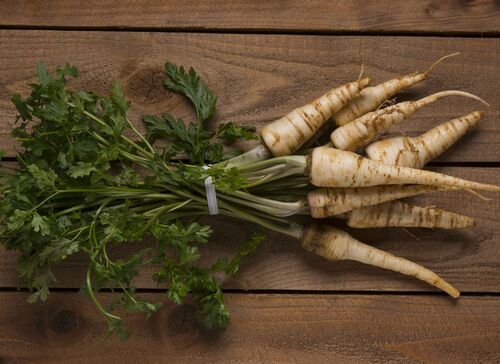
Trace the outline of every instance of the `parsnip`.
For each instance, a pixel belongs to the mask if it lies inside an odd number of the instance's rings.
[[[310,156],[309,167],[309,177],[312,184],[318,187],[366,187],[379,185],[396,184],[417,184],[441,186],[493,191],[500,192],[500,187],[466,180],[434,172],[410,168],[394,166],[388,165],[365,158],[351,152],[325,147],[319,147],[314,149]]]
[[[421,108],[447,96],[462,96],[478,100],[489,106],[484,100],[470,93],[453,90],[439,92],[416,101],[408,101],[399,103],[364,115],[347,124],[338,128],[332,132],[330,138],[335,147],[342,150],[355,151],[356,149],[365,145],[369,142],[379,133],[407,119]]]
[[[414,227],[429,228],[452,229],[470,228],[474,226],[474,218],[458,214],[437,208],[431,207],[421,207],[412,205],[398,201],[392,201],[382,204],[355,209],[348,214],[347,223],[350,227],[358,228],[393,227]]]
[[[386,164],[395,165],[404,167],[421,168],[431,160],[441,154],[451,146],[468,131],[475,126],[484,114],[482,111],[475,111],[467,115],[451,120],[440,125],[417,137],[397,137],[380,140],[369,145],[366,149],[366,153],[370,159]]]
[[[356,240],[344,231],[325,225],[313,225],[306,229],[302,241],[302,247],[329,260],[351,260],[413,276],[444,291],[454,298],[459,298],[460,292],[433,272],[417,264],[375,248]]]
[[[417,72],[403,76],[399,78],[389,80],[376,86],[368,87],[363,90],[344,107],[341,110],[334,114],[333,119],[338,126],[344,125],[352,121],[368,112],[372,111],[379,107],[384,101],[407,88],[426,79],[435,66],[445,59],[460,54],[454,53],[443,57],[438,60],[425,72]]]
[[[415,168],[421,168],[428,162],[443,152],[477,123],[484,113],[477,111],[463,117],[455,119],[440,125],[419,137],[414,138],[400,137],[383,140],[372,144],[366,150],[370,159],[379,161],[386,164]],[[348,225],[355,227],[377,227],[394,226],[440,228],[445,229],[468,228],[473,226],[474,222],[473,218],[437,208],[424,208],[394,201],[384,204],[353,210],[348,219]]]
[[[362,207],[374,205],[402,198],[419,195],[419,194],[436,192],[444,189],[436,186],[420,185],[389,185],[387,186],[361,187],[357,188],[321,188],[308,193],[307,198],[310,213],[313,218],[322,218],[334,216]]]
[[[261,132],[261,136],[265,144],[274,156],[279,156],[290,155],[302,146],[309,138],[313,136],[324,123],[331,118],[333,114],[345,105],[364,88],[370,83],[369,78],[363,78],[334,89],[310,103],[296,109],[279,119],[265,126]]]

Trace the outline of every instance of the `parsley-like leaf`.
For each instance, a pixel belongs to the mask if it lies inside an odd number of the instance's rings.
[[[230,122],[228,123],[223,123],[218,126],[217,137],[221,139],[225,142],[229,144],[234,142],[239,139],[250,140],[254,140],[259,138],[254,134],[255,130],[255,127],[245,126],[240,126],[236,124]]]
[[[21,146],[17,154],[18,164],[15,170],[3,165],[0,174],[0,241],[6,248],[19,252],[18,268],[21,279],[29,288],[31,302],[48,298],[49,286],[57,279],[52,273],[52,267],[76,253],[87,254],[89,263],[84,288],[108,321],[110,331],[125,339],[129,335],[123,320],[114,311],[141,312],[147,317],[159,309],[160,304],[146,301],[131,286],[144,265],[155,263],[154,280],[168,285],[167,298],[180,305],[189,294],[197,307],[196,317],[208,328],[227,326],[229,316],[217,274],[235,275],[243,258],[255,250],[262,239],[258,235],[239,248],[232,260],[222,259],[211,265],[202,256],[212,233],[211,226],[196,222],[205,212],[203,183],[210,175],[218,192],[232,194],[248,183],[236,167],[230,168],[219,162],[224,159],[223,143],[231,143],[239,139],[254,139],[251,128],[230,123],[220,124],[216,130],[208,130],[204,122],[214,114],[216,98],[192,68],[188,70],[167,63],[165,87],[184,95],[194,104],[198,121],[186,123],[167,113],[157,116],[144,116],[147,138],[131,126],[126,114],[130,106],[121,87],[114,83],[108,96],[67,87],[68,78],[78,76],[77,68],[67,64],[51,73],[41,62],[36,69],[38,81],[29,85],[32,91],[26,96],[15,94],[12,100],[18,112],[12,134]],[[235,201],[231,198],[224,201],[224,211],[247,212],[241,217],[250,216],[254,205]],[[100,303],[97,292],[105,287],[113,287],[111,304]],[[114,248],[125,244],[127,254],[118,256]],[[171,160],[177,154],[186,155],[189,161]],[[135,243],[144,239],[148,240],[147,248]],[[151,144],[158,138],[165,139],[157,146]],[[207,169],[202,165],[213,164]]]
[[[38,166],[34,164],[27,165],[27,170],[30,172],[34,179],[36,184],[41,190],[46,189],[54,189],[57,177],[57,176],[53,170],[49,168],[45,170],[43,170]]]
[[[248,241],[240,246],[235,256],[229,262],[224,258],[219,259],[211,268],[212,271],[224,271],[228,275],[232,277],[236,276],[238,271],[242,260],[246,257],[253,253],[264,239],[266,237],[261,233],[255,233]]]
[[[47,86],[52,80],[52,78],[49,73],[44,63],[43,62],[39,62],[37,65],[37,76],[42,86]]]
[[[90,175],[90,173],[96,171],[97,169],[91,164],[87,162],[78,162],[77,164],[73,166],[68,169],[68,175],[75,179],[78,178]]]
[[[34,212],[31,224],[35,232],[40,232],[41,235],[48,235],[50,231],[49,219],[48,218],[44,216],[44,217],[40,216],[37,212]]]
[[[126,113],[130,105],[130,102],[125,100],[124,94],[123,90],[119,84],[115,83],[113,83],[111,89],[110,99],[115,107],[124,114]]]
[[[165,65],[165,70],[168,77],[164,82],[164,85],[170,90],[181,93],[191,100],[195,108],[200,123],[206,120],[214,113],[217,97],[209,90],[207,85],[202,81],[193,68],[190,68],[188,72],[181,66],[179,67],[172,63],[167,62]]]

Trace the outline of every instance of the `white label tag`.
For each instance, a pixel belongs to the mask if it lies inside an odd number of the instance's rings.
[[[210,176],[205,179],[204,183],[206,192],[206,196],[209,213],[211,215],[218,215],[219,213],[216,192],[215,187],[212,182],[212,177]]]

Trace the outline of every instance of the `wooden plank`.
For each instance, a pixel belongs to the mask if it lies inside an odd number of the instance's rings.
[[[354,79],[359,73],[359,51],[363,52],[366,72],[377,83],[401,74],[425,69],[442,55],[460,51],[463,55],[444,61],[426,82],[403,94],[403,98],[414,98],[445,89],[459,89],[475,93],[491,103],[488,116],[484,118],[479,127],[442,157],[440,161],[500,161],[497,144],[500,139],[500,101],[497,96],[496,80],[500,58],[500,39],[385,37],[332,37],[318,36],[167,33],[50,31],[25,31],[3,30],[0,34],[2,61],[0,69],[0,145],[13,154],[13,141],[9,134],[16,113],[9,100],[14,91],[27,92],[26,84],[33,81],[35,63],[42,60],[51,67],[69,62],[79,67],[81,75],[75,86],[106,93],[113,79],[125,86],[126,96],[132,100],[131,119],[138,123],[140,114],[168,111],[187,120],[193,119],[192,113],[183,99],[164,90],[161,84],[163,64],[166,60],[195,67],[219,96],[219,106],[215,121],[232,121],[260,126],[315,98],[335,86]],[[477,102],[455,97],[443,100],[422,110],[401,129],[411,135],[423,132],[435,124],[482,107]]]
[[[171,362],[180,363],[232,362],[241,363],[328,362],[361,363],[383,362],[400,363],[438,362],[443,363],[484,362],[500,362],[500,297],[464,297],[455,303],[443,297],[427,296],[305,295],[278,295],[226,294],[226,301],[232,314],[232,322],[224,332],[208,332],[199,328],[193,320],[191,306],[175,307],[169,304],[149,321],[138,315],[130,316],[128,322],[133,334],[126,343],[121,343],[115,338],[105,340],[106,324],[91,302],[77,293],[54,293],[45,304],[30,305],[25,302],[25,293],[0,293],[0,359],[5,363],[60,362],[82,363],[95,362],[118,363],[138,361],[145,363]],[[148,294],[148,299],[164,301],[165,297],[159,294]],[[99,298],[106,302],[110,296],[103,294]]]
[[[117,28],[148,28],[160,29],[272,31],[295,32],[299,31],[316,32],[364,31],[403,32],[452,32],[477,33],[481,32],[496,33],[500,31],[500,8],[498,2],[491,0],[469,1],[433,1],[429,0],[410,2],[402,0],[388,0],[369,2],[360,0],[348,1],[325,1],[314,0],[268,1],[260,0],[254,1],[234,0],[230,2],[205,0],[184,2],[171,1],[157,1],[140,2],[129,0],[117,2],[110,0],[98,1],[57,0],[49,1],[8,0],[0,2],[0,25],[24,26],[81,27]]]
[[[500,292],[500,255],[498,247],[500,240],[500,205],[497,200],[484,201],[466,192],[450,192],[429,195],[414,199],[422,206],[434,205],[477,217],[477,227],[467,231],[451,231],[412,229],[412,234],[402,229],[349,229],[354,236],[365,242],[422,264],[435,271],[464,292]],[[401,291],[435,291],[433,288],[413,278],[352,262],[329,262],[302,250],[298,242],[279,234],[267,233],[267,239],[259,248],[242,266],[237,280],[228,280],[223,283],[225,288],[252,290],[282,290]],[[211,242],[203,251],[204,262],[212,262],[222,255],[230,256],[234,253],[235,245],[251,235],[256,229],[255,225],[225,218],[214,218],[209,221],[214,226],[215,234]],[[55,272],[59,280],[57,287],[79,287],[83,284],[87,263],[83,255],[64,262]],[[500,170],[496,168],[459,168],[441,167],[434,170],[469,179],[500,184]],[[0,287],[17,287],[16,255],[11,252],[0,251]],[[156,284],[150,279],[155,267],[143,268],[135,286],[145,288],[157,288]],[[138,247],[129,247],[115,252],[115,256],[126,256]],[[327,222],[343,226],[341,221],[332,220]]]

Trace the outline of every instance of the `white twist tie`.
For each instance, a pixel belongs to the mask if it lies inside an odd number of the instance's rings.
[[[205,179],[204,183],[206,192],[206,196],[209,214],[212,215],[217,215],[219,214],[219,210],[218,206],[216,192],[214,184],[213,186],[213,181],[211,176],[209,176]],[[203,169],[208,169],[211,167],[207,166],[203,166]]]

